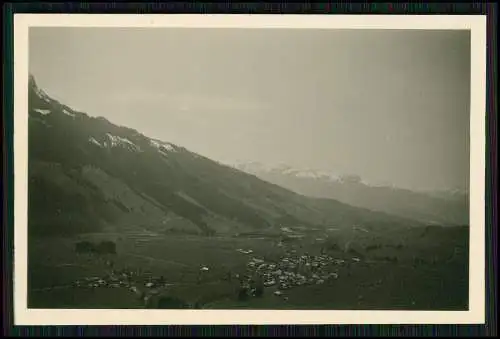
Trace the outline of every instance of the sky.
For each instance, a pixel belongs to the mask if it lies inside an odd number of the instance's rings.
[[[51,96],[73,108],[94,116],[102,116],[114,123],[133,128],[148,136],[171,142],[218,161],[226,163],[257,162],[269,165],[286,164],[296,168],[328,170],[338,174],[357,174],[370,183],[387,184],[418,190],[464,189],[468,187],[469,163],[470,73],[470,35],[468,31],[287,29],[103,28],[30,27],[29,67],[39,86]]]

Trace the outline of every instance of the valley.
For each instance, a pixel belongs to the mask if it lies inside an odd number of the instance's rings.
[[[33,308],[119,308],[288,309],[374,309],[463,310],[468,308],[468,226],[431,224],[402,212],[394,214],[385,211],[356,206],[328,197],[307,196],[197,154],[175,144],[150,138],[132,129],[114,124],[103,118],[76,111],[53,99],[37,86],[34,77],[30,77],[29,87],[28,250],[28,307]]]
[[[467,310],[468,281],[467,228],[432,228],[415,231],[405,238],[397,232],[392,232],[393,240],[388,237],[370,240],[357,232],[355,236],[345,233],[341,237],[321,233],[310,234],[299,240],[283,235],[279,237],[207,237],[188,235],[160,235],[145,237],[135,234],[90,234],[76,238],[36,238],[30,246],[30,278],[29,307],[40,308],[158,308],[249,309],[404,309],[427,310]],[[74,248],[76,242],[83,239],[96,241],[113,239],[117,247],[116,254],[77,254]],[[182,301],[179,305],[161,306],[161,298]],[[255,286],[260,279],[262,295],[255,295]],[[251,250],[251,253],[241,253],[240,249]],[[346,250],[348,241],[352,247]],[[438,236],[442,231],[446,236]]]

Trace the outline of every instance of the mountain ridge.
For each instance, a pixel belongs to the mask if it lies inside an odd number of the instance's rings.
[[[365,184],[363,185],[374,187],[389,188],[414,192],[434,196],[463,196],[469,194],[468,189],[451,188],[445,189],[437,189],[433,190],[429,189],[417,189],[400,186],[394,184],[386,183],[385,184],[365,181],[365,179],[355,174],[347,173],[340,173],[335,171],[318,168],[305,167],[295,167],[285,163],[271,164],[267,164],[256,161],[243,161],[228,161],[224,162],[226,165],[248,173],[272,172],[273,173],[289,174],[299,177],[307,177],[339,182],[346,181],[355,181]]]
[[[131,128],[116,125],[102,117],[93,117],[54,100],[38,87],[34,77],[30,76],[29,89],[29,230],[34,234],[69,234],[104,230],[147,229],[159,232],[177,231],[207,235],[238,233],[248,231],[272,232],[284,225],[332,226],[348,227],[360,223],[366,227],[381,225],[397,225],[414,226],[420,224],[404,218],[350,206],[334,200],[306,197],[188,150],[182,146],[148,137]]]
[[[338,175],[329,171],[306,169],[297,169],[284,164],[277,166],[269,166],[254,162],[246,163],[241,162],[231,165],[240,170],[253,174],[264,180],[274,183],[298,193],[308,196],[333,199],[354,206],[406,217],[423,222],[435,224],[443,224],[461,225],[468,224],[468,192],[464,190],[416,191],[399,187],[366,183],[357,175]]]

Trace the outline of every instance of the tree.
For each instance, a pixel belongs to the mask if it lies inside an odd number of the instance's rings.
[[[95,251],[95,245],[88,241],[82,241],[75,244],[75,251],[78,253],[90,253]]]
[[[116,254],[116,245],[114,242],[110,241],[102,241],[97,247],[99,253],[104,254]]]
[[[161,275],[158,282],[160,283],[158,284],[162,284],[162,285],[166,283],[164,282],[166,282],[164,277],[165,276]]]
[[[264,286],[262,281],[260,280],[256,283],[255,290],[255,296],[258,297],[262,297],[264,293]]]
[[[247,300],[248,297],[247,288],[243,287],[241,287],[238,292],[238,300],[242,301]]]
[[[335,250],[333,251],[340,250],[340,246],[335,242],[333,242],[328,245],[328,246],[330,250]]]

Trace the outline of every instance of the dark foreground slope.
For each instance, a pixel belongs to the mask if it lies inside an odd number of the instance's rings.
[[[48,97],[31,77],[29,95],[29,221],[31,234],[72,234],[130,227],[161,231],[172,230],[189,233],[222,234],[261,231],[271,232],[282,226],[317,226],[350,227],[357,224],[365,226],[387,225],[410,226],[414,223],[404,219],[353,207],[333,200],[307,198],[191,152],[182,147],[147,137],[132,129],[115,125],[103,118],[95,118],[74,110]]]

